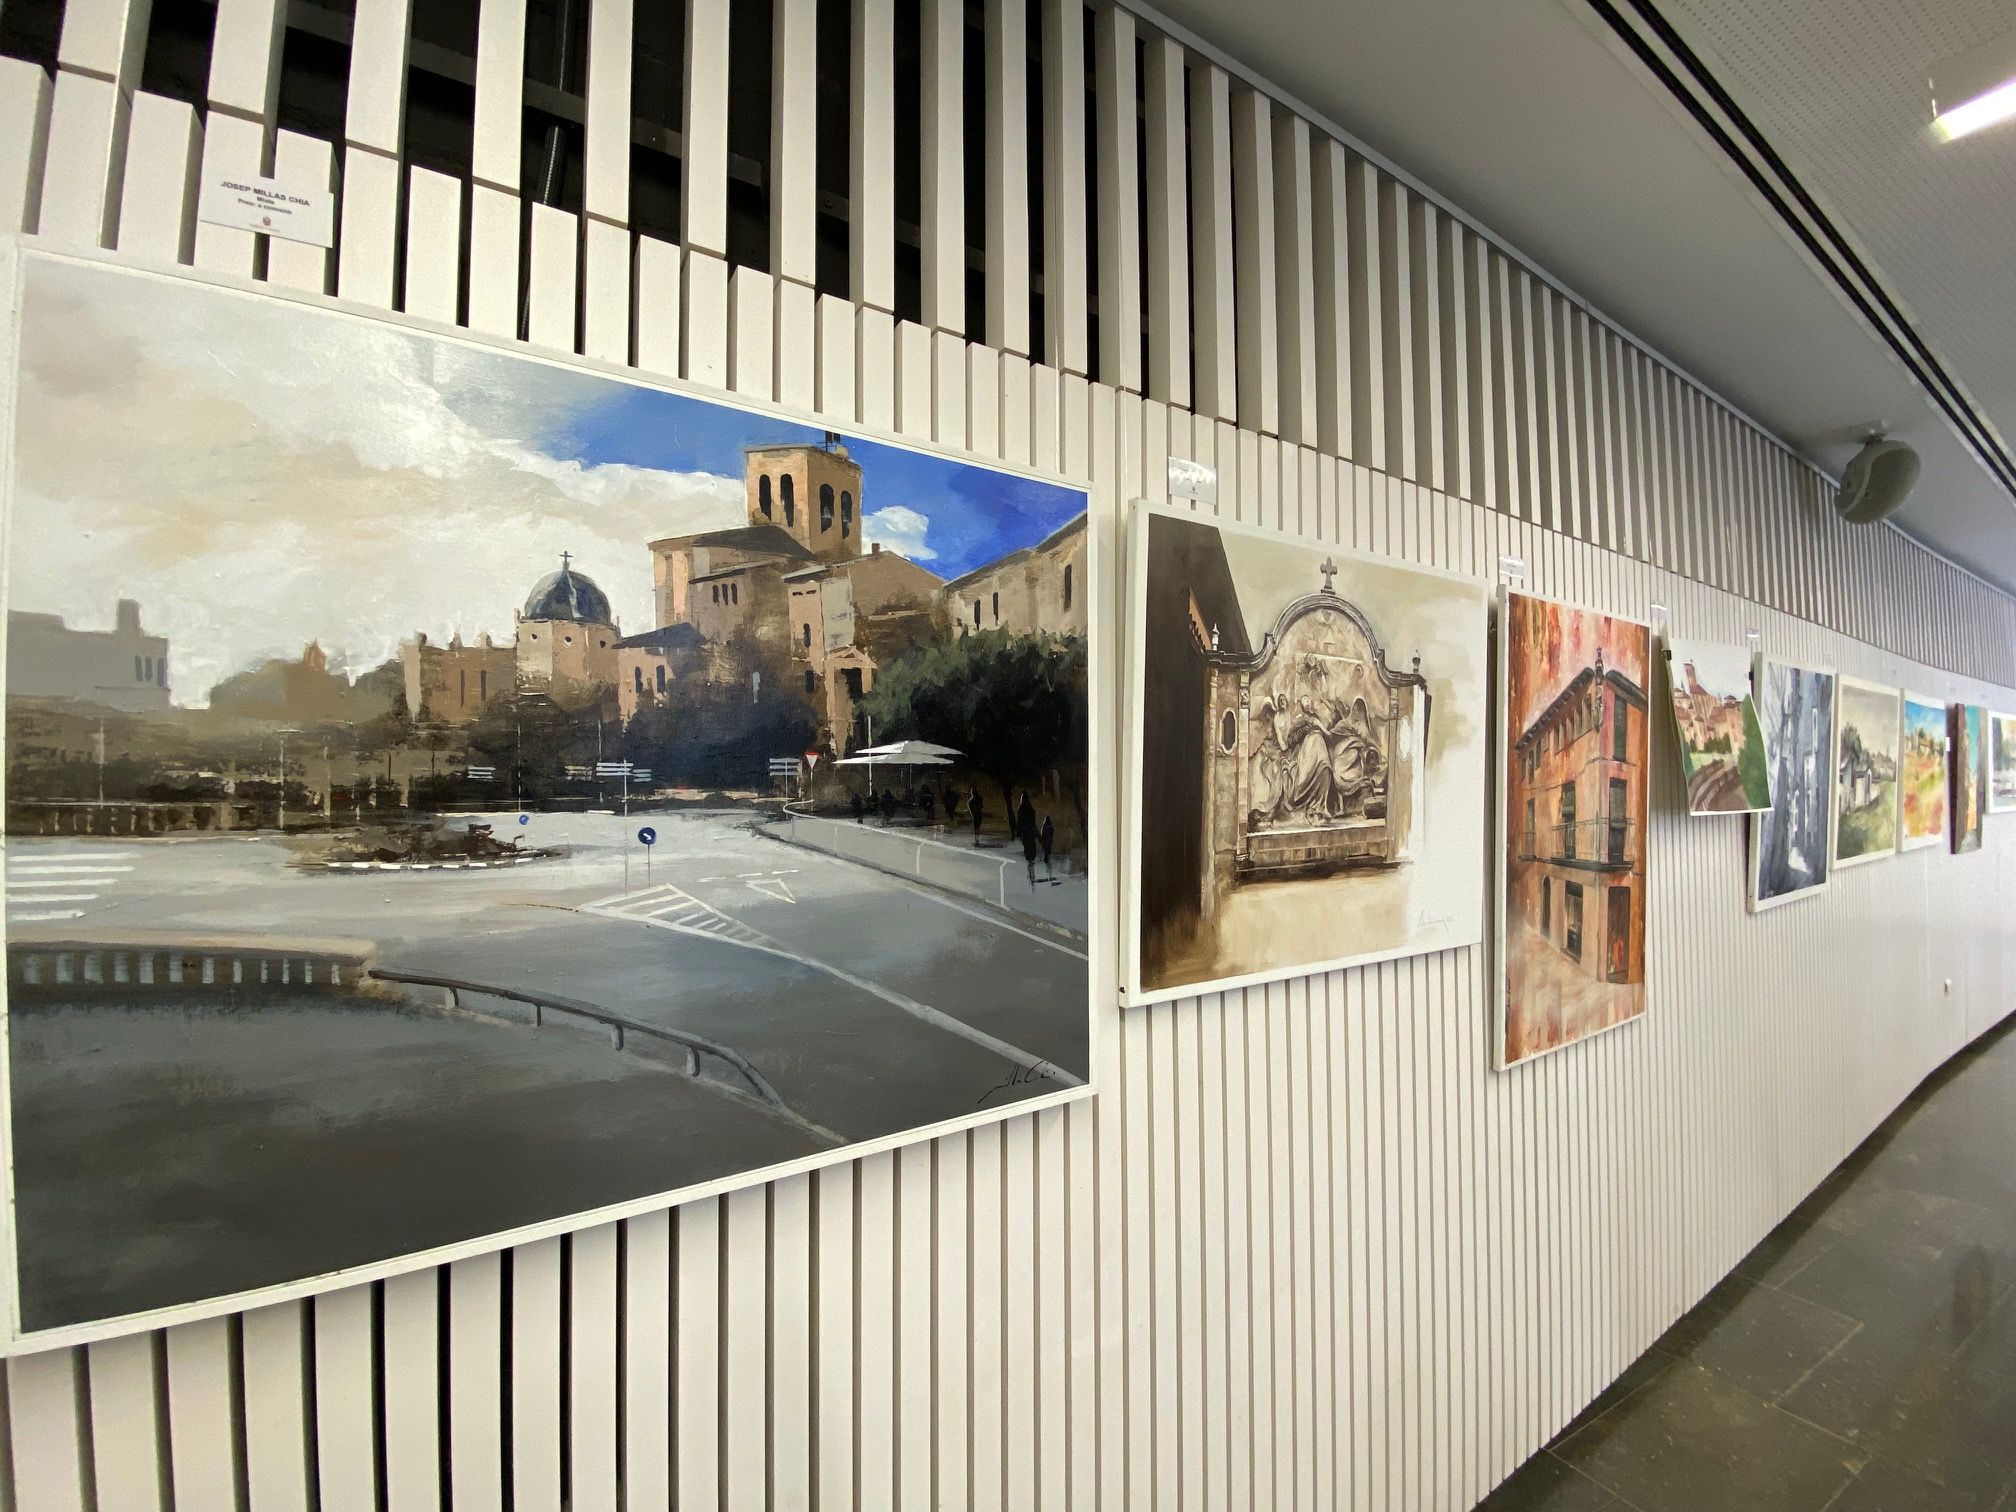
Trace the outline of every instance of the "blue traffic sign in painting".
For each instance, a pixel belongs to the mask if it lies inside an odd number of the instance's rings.
[[[648,847],[654,845],[657,838],[657,834],[654,828],[649,826],[643,826],[637,833],[637,837],[642,844]]]
[[[518,817],[518,822],[521,826],[529,824],[529,814],[521,813]]]

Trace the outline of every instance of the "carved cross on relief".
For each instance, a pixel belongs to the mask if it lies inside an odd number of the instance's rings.
[[[1332,581],[1338,569],[1333,561],[1327,557],[1320,569],[1324,579],[1324,587],[1323,591],[1327,594],[1334,594]]]

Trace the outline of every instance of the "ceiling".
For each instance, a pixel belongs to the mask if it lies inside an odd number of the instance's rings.
[[[1925,459],[1921,483],[1895,523],[1937,551],[2016,592],[2016,503],[1730,160],[1582,0],[1246,0],[1157,0],[1159,17],[1397,165],[1617,323],[1832,473],[1874,428],[1911,442]],[[1663,13],[1851,241],[1948,373],[2004,441],[2016,440],[2016,123],[1946,145],[1930,137],[1924,76],[1933,63],[2008,28],[2008,0],[1659,0]]]

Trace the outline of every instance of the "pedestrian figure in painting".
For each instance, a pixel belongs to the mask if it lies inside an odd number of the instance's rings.
[[[927,828],[935,823],[935,814],[936,798],[934,792],[928,784],[923,788],[920,798],[923,821]]]
[[[865,823],[866,808],[862,796],[859,792],[850,793],[850,804],[853,815],[858,823]]]
[[[1029,795],[1026,790],[1021,793],[1014,815],[1014,828],[1017,835],[1024,842],[1025,848],[1033,847],[1038,825],[1036,814]]]
[[[1036,884],[1035,868],[1039,847],[1038,830],[1034,820],[1034,812],[1025,793],[1022,800],[1022,822],[1018,825],[1029,883],[1032,892]]]
[[[893,821],[897,808],[897,800],[892,790],[885,787],[881,796],[880,807],[884,828],[888,827]]]
[[[970,787],[966,805],[972,826],[973,844],[978,847],[984,812],[984,802],[976,786]]]
[[[1054,817],[1045,815],[1040,832],[1040,843],[1046,878],[1054,884],[1056,880],[1054,875],[1053,856],[1055,837]]]

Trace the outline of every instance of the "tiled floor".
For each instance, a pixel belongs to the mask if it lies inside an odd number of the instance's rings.
[[[1717,1287],[1551,1443],[1481,1505],[1485,1512],[1991,1512],[2016,1512],[2016,1022],[1965,1051],[1930,1080]]]

